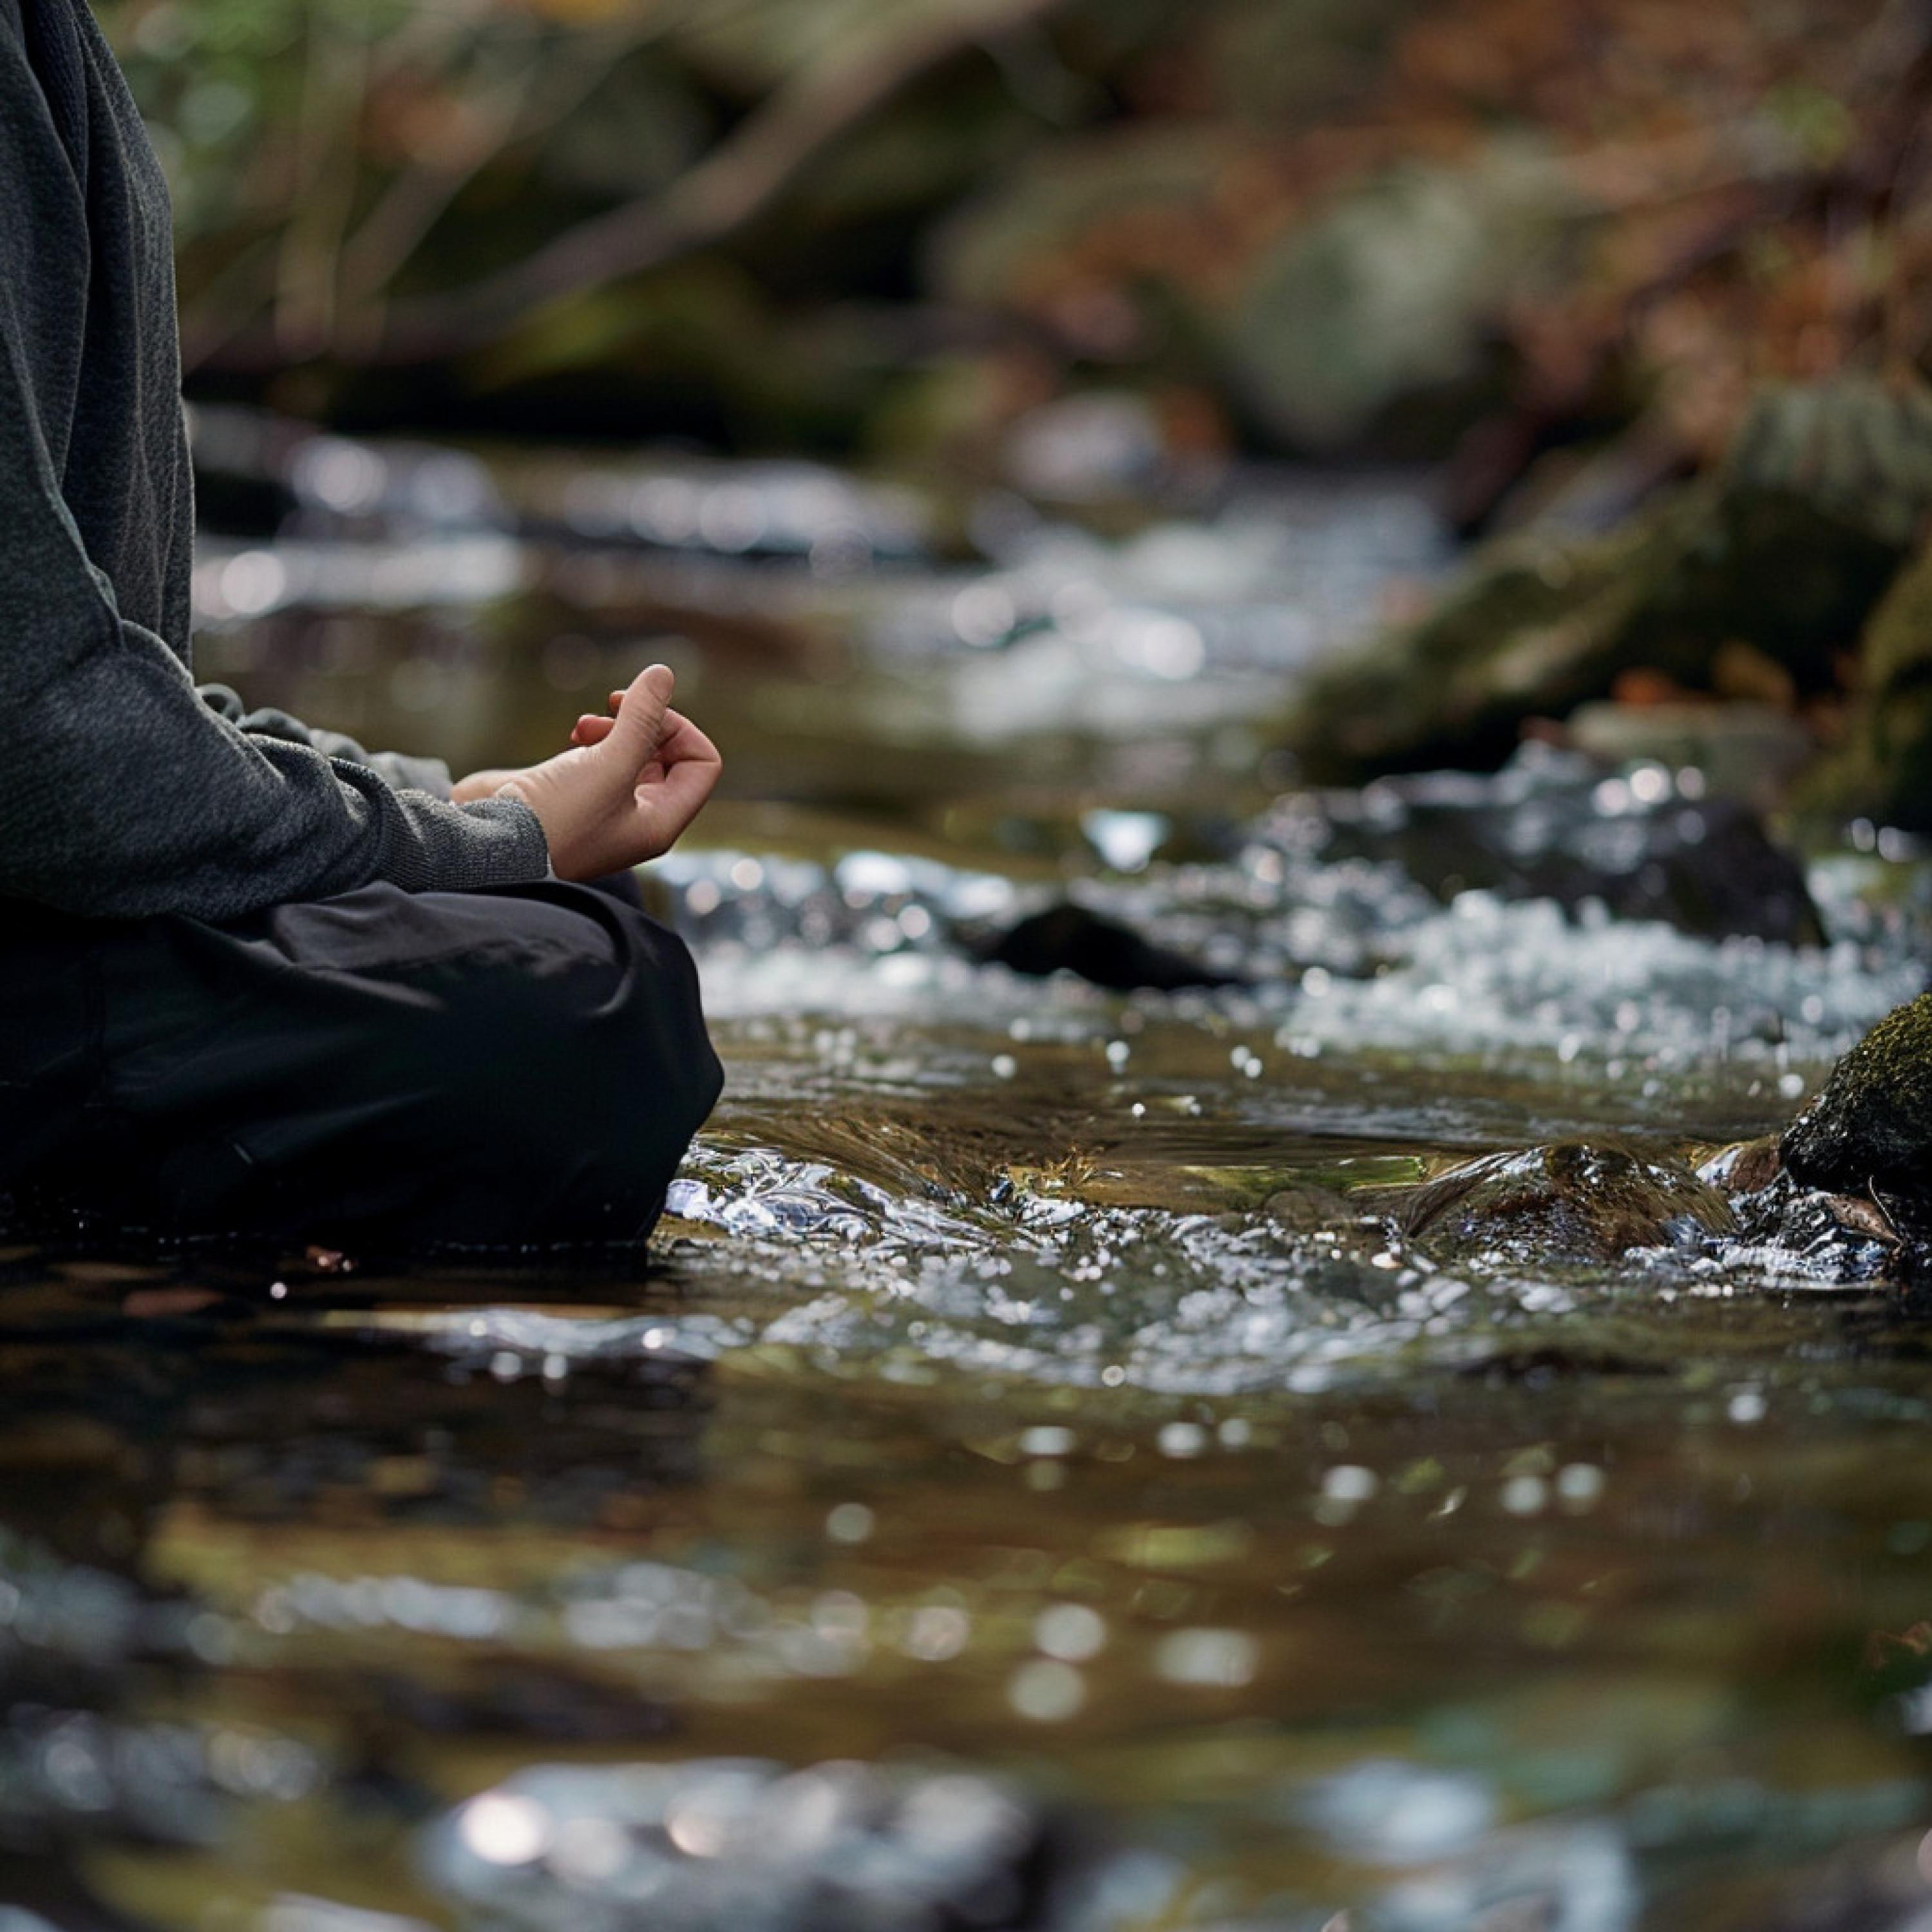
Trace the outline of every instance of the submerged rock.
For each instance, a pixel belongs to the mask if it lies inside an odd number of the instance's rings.
[[[1723,1145],[1700,1161],[1696,1169],[1697,1177],[1730,1198],[1757,1193],[1777,1180],[1784,1172],[1777,1136],[1768,1136]]]
[[[1724,1197],[1679,1160],[1605,1138],[1564,1142],[1495,1154],[1460,1164],[1424,1183],[1382,1191],[1372,1203],[1404,1235],[1422,1240],[1444,1258],[1462,1258],[1502,1252],[1540,1262],[1607,1261],[1633,1249],[1685,1245],[1737,1232],[1738,1220]]]
[[[1785,1132],[1780,1147],[1784,1165],[1795,1179],[1808,1186],[1876,1198],[1889,1211],[1896,1204],[1918,1219],[1932,1219],[1932,994],[1926,994],[1888,1016],[1839,1062],[1823,1089]]]
[[[1305,1184],[1282,1189],[1267,1196],[1261,1211],[1271,1223],[1291,1234],[1308,1234],[1340,1228],[1360,1218],[1359,1208],[1345,1196],[1331,1188]]]
[[[1262,841],[1328,860],[1358,858],[1394,862],[1444,903],[1465,890],[1484,889],[1511,900],[1550,898],[1574,911],[1594,899],[1618,917],[1658,920],[1706,938],[1744,935],[1792,944],[1818,944],[1823,931],[1798,862],[1772,842],[1754,815],[1736,800],[1704,797],[1700,784],[1654,764],[1617,772],[1582,756],[1530,744],[1493,778],[1450,772],[1379,781],[1358,794],[1337,790],[1286,800],[1260,829]]]
[[[1176,951],[1150,943],[1130,928],[1077,905],[1066,902],[1028,917],[977,948],[980,957],[1027,976],[1044,977],[1064,970],[1108,990],[1124,992],[1144,988],[1169,992],[1192,987],[1212,988],[1244,983],[1236,976],[1219,973]]]
[[[1599,537],[1534,529],[1488,548],[1422,622],[1387,634],[1311,682],[1286,736],[1288,746],[1314,780],[1336,783],[1451,762],[1492,765],[1508,756],[1528,718],[1564,718],[1584,702],[1610,695],[1620,673],[1643,668],[1690,690],[1712,690],[1717,654],[1741,641],[1789,673],[1799,694],[1833,689],[1838,664],[1907,556],[1932,503],[1932,392],[1845,376],[1826,383],[1769,391],[1759,398],[1718,470]]]

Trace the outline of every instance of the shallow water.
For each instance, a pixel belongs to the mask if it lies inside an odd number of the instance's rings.
[[[94,1255],[8,1254],[0,1441],[0,1894],[57,1926],[375,1932],[424,1927],[932,1932],[969,1927],[1291,1932],[1906,1928],[1932,1909],[1920,1848],[1932,1819],[1932,1508],[1924,1330],[1895,1292],[1792,1250],[1703,1239],[1585,1266],[1510,1244],[1454,1258],[1306,1203],[1413,1178],[1466,1153],[1607,1132],[1694,1150],[1775,1128],[1870,1022],[1924,985],[1926,880],[1901,849],[1822,856],[1810,876],[1833,944],[1800,950],[1463,894],[1444,905],[1389,865],[1323,860],[1268,830],[1262,698],[1437,556],[1406,481],[1260,479],[1220,510],[1115,546],[1004,508],[976,567],[922,559],[914,509],[839,496],[836,480],[658,465],[483,471],[333,446],[310,454],[308,549],[212,543],[208,664],[340,724],[463,758],[507,735],[530,749],[670,608],[710,626],[682,653],[694,709],[718,722],[738,788],[653,887],[698,951],[730,1086],[676,1187],[650,1272],[617,1280],[479,1272],[376,1278],[326,1256],[159,1267]],[[1216,991],[1120,995],[975,963],[962,942],[1065,891],[1250,982]],[[398,535],[379,494],[415,477],[444,524]],[[560,578],[576,584],[577,643],[547,644]]]

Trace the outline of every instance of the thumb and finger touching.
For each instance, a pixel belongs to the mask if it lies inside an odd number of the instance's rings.
[[[675,710],[666,709],[655,754],[639,775],[640,783],[656,782],[673,765],[688,760],[717,764],[722,763],[714,743],[690,719]],[[586,713],[578,719],[570,738],[572,745],[586,748],[605,742],[616,729],[616,719],[612,716]],[[625,693],[613,693],[613,710]]]
[[[585,878],[640,862],[668,850],[701,808],[717,779],[722,762],[712,743],[696,726],[669,707],[676,681],[668,667],[653,664],[612,698],[610,717],[580,717],[571,736],[572,748],[501,788],[536,808],[551,846],[553,866],[562,877]]]

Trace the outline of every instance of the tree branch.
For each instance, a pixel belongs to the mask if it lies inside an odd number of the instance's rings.
[[[910,83],[974,45],[1048,15],[1064,0],[1006,0],[948,19],[921,20],[861,56],[826,71],[813,67],[782,86],[719,146],[658,196],[627,204],[574,227],[523,262],[468,288],[392,307],[391,322],[374,359],[400,364],[431,359],[496,340],[535,309],[560,297],[643,272],[729,236],[775,200],[802,166]]]

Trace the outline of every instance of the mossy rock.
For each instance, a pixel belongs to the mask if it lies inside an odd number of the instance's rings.
[[[1562,276],[1556,264],[1587,208],[1540,146],[1519,138],[1496,140],[1454,166],[1407,162],[1352,185],[1254,259],[1220,326],[1232,386],[1256,421],[1288,447],[1308,453],[1340,454],[1396,428],[1392,418],[1408,411],[1441,418],[1450,440],[1495,399],[1503,379],[1496,356],[1496,320],[1511,298]]]
[[[1737,1232],[1736,1218],[1724,1197],[1681,1161],[1606,1138],[1558,1142],[1496,1154],[1464,1162],[1414,1186],[1383,1190],[1361,1201],[1446,1261],[1500,1258],[1533,1264],[1606,1262],[1634,1249],[1676,1246]]]
[[[1858,1196],[1875,1191],[1923,1207],[1932,1207],[1932,994],[1927,994],[1888,1016],[1838,1064],[1824,1088],[1786,1132],[1780,1144],[1784,1164],[1794,1178],[1806,1186]]]
[[[1932,832],[1932,544],[1927,545],[1902,572],[1870,619],[1860,654],[1859,686],[1841,744],[1815,772],[1803,790],[1802,802],[1846,817],[1861,814],[1914,832]]]
[[[1387,633],[1310,681],[1286,736],[1307,776],[1321,782],[1356,782],[1375,774],[1450,764],[1490,767],[1507,758],[1529,717],[1564,717],[1581,704],[1607,696],[1622,670],[1652,668],[1691,689],[1708,689],[1718,650],[1741,640],[1786,668],[1800,693],[1831,689],[1839,662],[1892,584],[1932,505],[1932,392],[1847,376],[1815,386],[1770,390],[1759,398],[1718,470],[1657,501],[1604,536],[1531,530],[1480,551],[1431,614],[1414,626]]]

